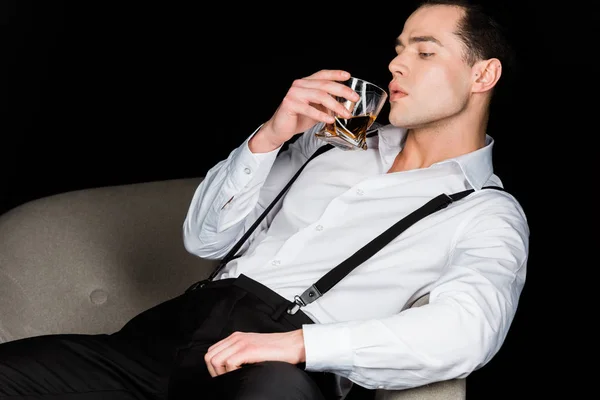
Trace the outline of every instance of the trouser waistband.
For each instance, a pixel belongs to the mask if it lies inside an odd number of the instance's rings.
[[[266,286],[242,274],[236,278],[228,278],[216,280],[206,280],[198,282],[191,286],[188,290],[193,290],[204,287],[211,288],[234,286],[238,287],[252,294],[268,305],[273,309],[273,313],[271,317],[275,320],[279,320],[280,318],[284,318],[299,328],[305,324],[312,324],[315,322],[300,310],[294,314],[288,314],[287,311],[294,303],[293,303]]]

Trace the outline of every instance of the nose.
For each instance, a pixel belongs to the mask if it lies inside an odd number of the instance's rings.
[[[403,62],[403,58],[401,54],[398,54],[392,59],[388,65],[388,69],[392,74],[392,76],[396,76],[398,75],[403,76],[407,75],[408,71],[408,67],[407,67],[406,63]]]

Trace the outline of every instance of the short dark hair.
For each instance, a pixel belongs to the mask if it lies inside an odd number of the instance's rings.
[[[462,8],[464,12],[463,18],[459,21],[456,34],[461,38],[465,46],[465,60],[469,65],[473,65],[476,61],[492,58],[498,58],[502,64],[510,70],[514,69],[516,58],[506,30],[504,26],[500,24],[491,11],[487,9],[482,2],[477,2],[466,0],[422,0],[417,2],[417,8],[439,5],[445,5],[456,6]]]

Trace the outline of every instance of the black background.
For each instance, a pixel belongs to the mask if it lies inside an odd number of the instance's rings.
[[[233,149],[273,113],[293,80],[324,68],[342,68],[387,87],[390,77],[387,66],[394,53],[394,42],[410,9],[410,2],[348,9],[341,3],[294,3],[271,6],[227,3],[203,6],[198,2],[163,2],[29,1],[1,1],[3,77],[7,89],[3,91],[0,214],[33,199],[57,193],[90,187],[199,176]],[[510,29],[521,64],[506,90],[507,100],[496,104],[489,131],[495,139],[495,168],[507,187],[520,200],[528,216],[532,233],[528,280],[511,333],[495,359],[468,379],[468,399],[524,398],[548,388],[548,378],[554,376],[556,361],[565,350],[557,339],[559,330],[553,318],[565,303],[563,294],[547,295],[563,262],[553,231],[561,222],[560,214],[550,221],[542,206],[549,203],[545,190],[551,185],[547,163],[538,160],[556,151],[556,142],[564,133],[553,87],[546,78],[556,70],[563,72],[576,67],[564,57],[553,57],[550,68],[546,56],[561,51],[556,21],[572,10],[566,4],[550,10],[547,2],[524,1],[488,2]],[[568,18],[562,20],[560,32],[568,31]],[[551,393],[558,393],[558,382],[553,382]],[[380,120],[387,118],[385,109]]]

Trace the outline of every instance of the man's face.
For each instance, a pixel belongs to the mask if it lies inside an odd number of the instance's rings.
[[[390,84],[390,111],[389,120],[394,125],[407,128],[413,128],[429,126],[458,113],[466,107],[470,91],[472,69],[464,60],[465,47],[459,37],[455,35],[457,24],[463,14],[463,10],[457,7],[440,5],[424,7],[414,12],[407,20],[401,34],[397,39],[396,56],[388,65],[392,75],[392,80]]]

